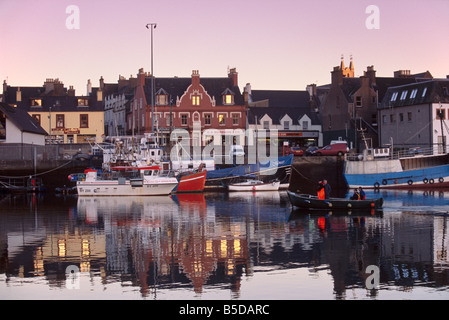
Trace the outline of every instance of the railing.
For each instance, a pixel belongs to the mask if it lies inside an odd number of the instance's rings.
[[[75,155],[80,154],[89,155],[92,151],[89,144],[65,144],[45,145],[19,144],[0,144],[0,160],[34,160],[38,161],[47,160],[71,160]]]
[[[421,156],[442,155],[445,154],[441,145],[434,145],[433,147],[429,147],[423,148],[419,147],[399,148],[395,148],[392,153],[390,148],[384,148],[364,150],[364,153],[349,153],[345,155],[345,159],[349,161],[360,161],[364,160],[385,159],[393,159],[408,158],[412,157]],[[385,152],[384,149],[388,149],[389,152]],[[379,152],[375,152],[375,150],[382,150]],[[448,148],[445,149],[448,150]]]

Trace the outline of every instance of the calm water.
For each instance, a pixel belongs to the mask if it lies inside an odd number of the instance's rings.
[[[0,299],[107,299],[204,300],[239,299],[243,300],[318,299],[449,299],[448,222],[449,192],[390,192],[368,193],[368,197],[385,197],[383,213],[357,212],[343,214],[325,212],[315,213],[292,211],[285,192],[238,194],[216,193],[172,197],[118,198],[99,197],[95,198],[61,197],[22,195],[18,196],[6,195],[0,201]],[[379,269],[379,286],[371,290],[367,287],[369,265]]]

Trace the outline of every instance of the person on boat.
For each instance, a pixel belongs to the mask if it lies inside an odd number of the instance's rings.
[[[354,194],[352,195],[350,199],[353,200],[360,200],[361,198],[361,194],[360,194],[358,189],[356,187],[354,190]]]
[[[360,200],[365,200],[366,196],[366,195],[362,187],[360,186],[359,188]]]
[[[324,185],[322,181],[319,181],[317,192],[318,199],[325,199],[325,192]]]
[[[325,193],[325,199],[329,199],[330,197],[331,191],[331,187],[328,183],[327,180],[323,180],[324,189]]]

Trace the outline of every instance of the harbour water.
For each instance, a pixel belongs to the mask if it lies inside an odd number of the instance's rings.
[[[332,300],[449,299],[449,261],[447,256],[449,211],[449,191],[369,191],[367,197],[384,197],[384,207],[382,212],[308,212],[292,209],[285,191],[253,193],[212,193],[159,197],[89,197],[42,195],[3,195],[0,202],[0,299],[69,299],[206,300],[293,300],[316,299]]]

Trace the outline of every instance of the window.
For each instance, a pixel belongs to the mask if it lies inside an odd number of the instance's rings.
[[[65,122],[64,119],[64,115],[60,114],[57,114],[56,117],[56,128],[63,128],[65,127],[64,122]]]
[[[224,114],[220,114],[218,115],[219,125],[225,125],[226,123],[226,119]]]
[[[302,129],[304,130],[308,130],[308,126],[309,122],[307,121],[303,121],[302,124]]]
[[[33,108],[33,106],[36,107],[41,107],[42,105],[42,99],[31,99],[30,104]]]
[[[174,115],[170,114],[166,117],[166,126],[169,127],[173,125],[173,116]]]
[[[41,115],[39,114],[32,114],[32,118],[36,121],[36,123],[40,125],[41,123]]]
[[[387,116],[385,115],[382,116],[382,121],[384,124],[387,123]]]
[[[398,94],[398,92],[394,92],[392,95],[390,102],[391,100],[391,102],[396,101]]]
[[[224,96],[224,104],[233,104],[233,96],[229,94],[228,94]]]
[[[356,107],[362,107],[362,98],[361,96],[357,96],[356,99]]]
[[[206,114],[204,115],[205,121],[205,125],[206,125],[210,126],[211,124],[211,114]]]
[[[289,121],[285,121],[283,122],[284,124],[284,130],[289,130],[289,126],[290,122]]]
[[[410,96],[411,99],[414,99],[416,96],[418,89],[413,89]]]
[[[228,87],[223,93],[222,91],[223,104],[226,105],[233,105],[234,103],[234,94]]]
[[[441,119],[444,120],[446,119],[445,113],[445,109],[437,109],[436,112],[436,119],[439,120]]]
[[[233,124],[234,126],[239,125],[239,114],[233,114],[232,117]]]
[[[407,117],[408,121],[412,121],[412,112],[408,112]]]
[[[87,128],[89,127],[88,122],[88,114],[81,114],[80,117],[80,128]]]
[[[181,125],[185,125],[184,126],[188,124],[188,115],[186,114],[182,114],[181,117]]]
[[[404,121],[404,115],[405,114],[401,113],[399,115],[399,121],[402,122]]]
[[[198,96],[193,96],[192,99],[192,105],[197,106],[201,105],[200,104],[200,97]]]
[[[156,104],[159,105],[168,105],[168,96],[165,94],[158,94],[156,97]]]
[[[2,112],[0,110],[0,140],[6,140],[6,115]]]
[[[405,100],[406,96],[407,96],[408,90],[404,90],[401,95],[400,101],[401,100]]]
[[[423,91],[422,96],[423,98],[425,96],[427,91],[427,87],[425,87]]]
[[[394,123],[395,121],[395,115],[394,114],[390,114],[390,123]]]
[[[264,121],[263,124],[263,129],[267,129],[265,130],[271,129],[269,128],[270,126],[269,121]]]
[[[377,126],[377,114],[372,114],[371,117],[371,123],[373,126]]]
[[[79,98],[78,101],[78,106],[88,106],[89,102],[88,99]]]

